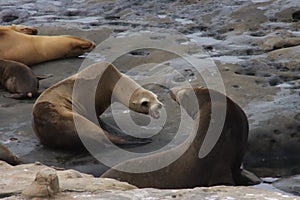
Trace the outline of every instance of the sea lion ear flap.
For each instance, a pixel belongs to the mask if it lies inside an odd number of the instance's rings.
[[[44,75],[36,75],[36,76],[38,80],[42,80],[47,78],[55,76],[52,74],[46,74]]]
[[[144,97],[140,99],[136,99],[132,101],[132,104],[137,105],[137,104],[141,105],[147,103],[151,102],[150,101],[149,98],[145,97]]]
[[[139,104],[145,106],[149,104],[150,100],[149,98],[145,97],[144,97],[140,99]]]

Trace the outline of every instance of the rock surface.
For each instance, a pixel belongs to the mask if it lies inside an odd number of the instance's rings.
[[[138,199],[189,199],[260,199],[293,200],[300,199],[300,197],[284,194],[277,191],[272,191],[264,189],[252,187],[236,187],[218,186],[214,187],[176,190],[160,190],[148,188],[146,189],[138,189],[134,186],[111,179],[97,178],[72,170],[67,170],[58,169],[56,170],[59,180],[60,188],[60,192],[52,196],[56,199],[66,200],[69,199]],[[3,162],[0,162],[0,169],[2,173],[0,175],[0,197],[4,199],[27,199],[21,192],[28,191],[28,187],[32,187],[31,182],[35,179],[35,175],[37,174],[36,181],[48,182],[49,178],[55,182],[54,190],[58,192],[57,185],[58,187],[56,176],[55,170],[53,169],[38,163],[34,164],[26,164],[13,167]],[[37,188],[33,188],[31,190],[42,191],[46,188],[39,188],[41,190],[36,190]]]
[[[192,84],[202,84],[203,80],[199,74],[188,63],[178,59],[176,55],[165,51],[153,50],[142,47],[131,52],[123,52],[118,37],[130,41],[128,46],[137,48],[141,41],[131,37],[147,32],[153,33],[151,40],[168,46],[162,33],[172,36],[170,42],[175,50],[194,58],[200,63],[212,59],[219,70],[228,96],[241,105],[247,114],[250,124],[250,130],[248,150],[244,160],[244,167],[263,177],[267,176],[278,177],[300,174],[300,97],[300,59],[299,55],[300,21],[299,1],[291,0],[229,0],[217,1],[209,0],[193,1],[151,1],[143,2],[136,0],[126,2],[119,0],[109,0],[105,1],[89,0],[64,1],[28,0],[21,3],[17,0],[7,1],[0,1],[0,25],[15,23],[38,26],[41,34],[72,34],[91,39],[102,47],[98,51],[82,57],[45,63],[32,67],[36,74],[45,74],[50,73],[56,76],[40,82],[42,90],[64,78],[75,73],[83,61],[91,63],[104,60],[110,60],[115,56],[119,57],[114,62],[121,70],[137,80],[149,77],[151,73],[158,77],[154,79],[167,81],[167,86],[177,86],[187,80]],[[39,161],[47,165],[75,169],[96,175],[102,174],[107,168],[85,152],[65,152],[46,148],[40,144],[31,127],[31,111],[34,100],[19,101],[3,98],[4,91],[0,91],[0,141],[25,162]],[[161,132],[153,137],[153,143],[130,151],[147,151],[159,148],[172,140],[178,128],[176,118],[179,114],[178,108],[173,103],[169,103],[168,110],[173,112],[174,118],[170,118]],[[166,88],[148,85],[165,102],[169,101]],[[170,66],[180,73],[171,73],[165,68],[145,64],[163,62],[162,66]],[[149,119],[140,115],[134,115],[137,124],[142,124]],[[108,113],[102,117],[113,123],[112,113]],[[110,35],[113,39],[108,43],[103,43]],[[124,116],[124,110],[119,109],[119,116]]]
[[[28,186],[23,190],[22,195],[23,195],[30,198],[37,197],[51,197],[58,193],[59,191],[59,182],[58,177],[55,170],[51,168],[45,168],[37,172],[35,180]]]

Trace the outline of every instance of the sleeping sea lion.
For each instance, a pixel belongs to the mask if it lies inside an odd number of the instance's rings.
[[[7,162],[8,164],[15,165],[20,164],[21,162],[18,158],[9,151],[6,147],[1,144],[0,145],[0,160]]]
[[[1,59],[0,60],[0,87],[4,87],[7,90],[12,94],[5,96],[8,97],[17,99],[30,98],[34,98],[38,97],[39,93],[38,91],[39,85],[39,80],[52,76],[51,74],[47,75],[39,76],[35,75],[29,67],[23,64],[18,62]]]
[[[76,57],[83,54],[83,53],[92,51],[95,47],[94,43],[88,40],[73,36],[68,35],[54,36],[48,36],[32,35],[24,34],[8,28],[0,28],[0,58],[8,60],[11,60],[23,63],[27,65],[31,65],[47,61],[61,58],[72,57]]]
[[[162,107],[162,103],[158,100],[156,95],[150,91],[143,88],[129,77],[121,73],[111,64],[104,62],[92,65],[78,73],[70,77],[65,79],[49,88],[44,91],[37,100],[33,108],[33,128],[42,143],[50,147],[70,149],[74,148],[83,147],[82,139],[96,145],[108,144],[106,137],[112,142],[120,145],[125,144],[141,144],[151,142],[146,138],[137,138],[130,136],[124,136],[112,134],[102,129],[98,123],[99,117],[112,103],[113,100],[121,103],[133,110],[140,113],[149,114],[157,119],[160,116],[158,110]],[[75,82],[79,84],[75,90]],[[78,132],[82,133],[79,138]]]
[[[101,177],[106,178],[113,178],[118,180],[127,182],[141,188],[147,187],[165,189],[171,189],[192,188],[201,186],[226,185],[248,185],[260,183],[260,179],[248,172],[240,168],[247,144],[248,130],[248,121],[246,116],[242,109],[235,103],[231,99],[216,91],[203,88],[183,88],[181,89],[173,89],[171,96],[175,100],[185,109],[190,117],[199,122],[195,127],[196,133],[193,141],[187,141],[169,150],[143,157],[131,159],[120,163],[104,173]],[[226,115],[224,124],[220,136],[212,150],[203,158],[199,158],[199,152],[207,133],[211,118],[211,113],[213,103],[216,109],[226,109]],[[178,159],[167,166],[157,170],[141,173],[132,173],[119,170],[117,169],[125,169],[133,166],[136,167],[146,168],[150,165],[160,165],[161,161],[166,159],[183,149],[187,144],[188,147]],[[211,101],[211,95],[214,95],[215,101]],[[195,96],[198,102],[192,101]]]

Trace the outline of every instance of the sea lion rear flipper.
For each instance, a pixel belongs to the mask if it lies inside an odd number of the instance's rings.
[[[44,75],[36,75],[36,76],[38,80],[42,80],[47,78],[55,76],[52,74],[46,74]]]
[[[235,185],[244,185],[248,186],[249,185],[254,185],[259,184],[263,181],[253,173],[247,170],[243,169],[241,169],[240,173],[236,175],[235,175],[234,179],[235,181]]]
[[[17,99],[21,100],[19,99],[25,99],[26,97],[26,95],[19,93],[14,93],[12,94],[8,94],[2,95],[7,98]]]

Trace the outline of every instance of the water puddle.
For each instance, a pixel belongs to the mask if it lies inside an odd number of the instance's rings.
[[[191,20],[186,19],[182,18],[179,18],[175,19],[175,21],[181,23],[183,25],[191,24],[195,23]]]
[[[211,37],[203,37],[201,32],[197,32],[199,33],[195,33],[186,35],[189,39],[190,37],[191,42],[194,42],[201,46],[206,45],[214,45],[219,43],[223,41],[219,40],[218,40]]]
[[[71,18],[62,19],[58,19],[55,21],[60,22],[76,23],[86,24],[90,24],[97,23],[99,22],[99,17],[73,17]]]

